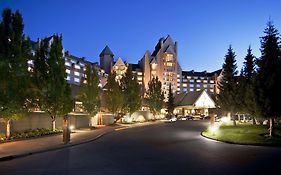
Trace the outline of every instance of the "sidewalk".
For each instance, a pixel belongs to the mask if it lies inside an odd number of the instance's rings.
[[[76,130],[74,131],[76,132],[71,134],[71,140],[68,144],[64,144],[62,141],[62,134],[52,136],[48,136],[39,138],[28,139],[24,140],[9,142],[0,144],[0,161],[11,160],[11,159],[25,156],[38,153],[64,148],[89,142],[97,139],[108,133],[112,132],[116,129],[121,127],[123,126],[106,126],[102,128],[98,129],[90,130]]]
[[[9,142],[0,144],[0,162],[10,160],[16,158],[34,154],[44,152],[60,149],[77,145],[85,143],[90,142],[99,138],[106,134],[116,131],[132,128],[146,126],[161,123],[161,121],[157,121],[153,122],[138,123],[130,124],[120,124],[113,126],[106,126],[102,128],[98,129],[90,130],[75,130],[75,133],[71,133],[71,141],[67,144],[63,144],[62,139],[62,134],[37,138]]]

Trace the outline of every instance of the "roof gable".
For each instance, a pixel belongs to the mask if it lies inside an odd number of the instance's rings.
[[[177,106],[192,106],[196,108],[215,108],[215,103],[213,100],[205,90],[200,90],[202,91],[196,91],[187,93],[183,93],[176,95],[175,100],[176,107]]]

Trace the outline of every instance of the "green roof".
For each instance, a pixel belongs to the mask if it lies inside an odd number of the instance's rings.
[[[109,55],[113,57],[114,55],[108,46],[106,44],[106,46],[102,51],[99,56],[101,57],[105,55]]]

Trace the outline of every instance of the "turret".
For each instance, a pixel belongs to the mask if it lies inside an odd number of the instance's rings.
[[[113,65],[113,60],[114,62],[113,57],[114,55],[108,46],[106,46],[102,51],[99,56],[100,56],[100,67],[105,70],[105,72],[109,74]]]

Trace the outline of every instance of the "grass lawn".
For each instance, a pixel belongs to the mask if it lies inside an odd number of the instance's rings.
[[[268,137],[268,126],[254,125],[238,125],[236,126],[227,125],[223,126],[220,126],[218,130],[214,133],[208,130],[202,132],[202,135],[209,138],[216,140],[232,143],[242,144],[263,145],[281,146],[281,127],[276,127],[274,131],[274,135],[276,136],[272,138]]]

